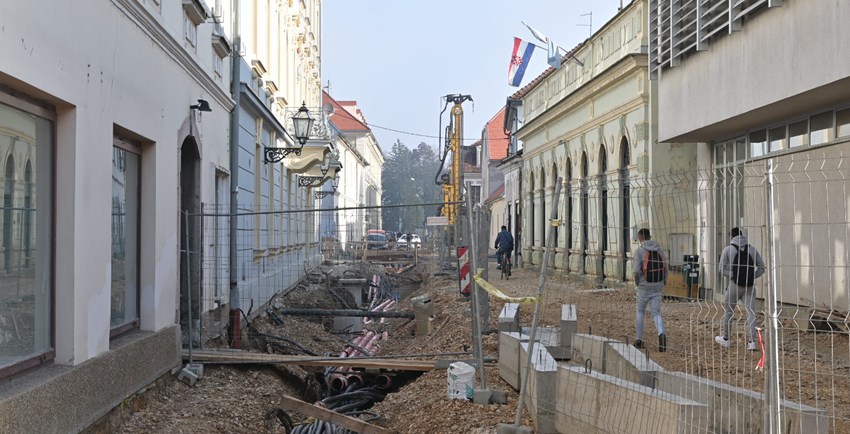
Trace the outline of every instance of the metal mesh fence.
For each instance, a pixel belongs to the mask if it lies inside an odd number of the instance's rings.
[[[398,301],[398,289],[407,285],[393,281],[398,271],[418,263],[437,263],[441,250],[446,248],[439,231],[423,226],[420,233],[404,234],[373,228],[379,226],[382,207],[331,208],[291,211],[251,211],[234,214],[207,205],[202,214],[185,216],[183,250],[181,262],[181,322],[184,328],[184,345],[188,345],[188,306],[192,297],[193,349],[234,346],[234,340],[240,339],[228,325],[239,319],[250,325],[255,316],[263,317],[258,322],[280,323],[285,315],[297,315],[321,322],[321,318],[332,318],[340,315],[336,310],[373,308],[387,300]],[[349,327],[358,322],[367,324],[372,320],[354,317],[345,322]],[[274,311],[300,307],[301,313],[274,314]],[[330,332],[344,332],[330,324],[325,324]],[[359,333],[362,325],[353,328]],[[235,262],[230,260],[235,251]]]
[[[560,433],[565,425],[578,432],[594,427],[604,432],[850,432],[850,356],[848,272],[848,170],[843,156],[828,149],[739,164],[717,164],[715,169],[658,175],[613,172],[595,179],[565,180],[558,202],[551,184],[533,194],[524,230],[522,252],[526,270],[537,270],[548,257],[551,275],[547,277],[540,319],[542,340],[549,351],[536,348],[525,403],[543,431],[547,422]],[[636,309],[642,294],[633,287],[636,271],[642,272],[643,258],[635,257],[637,229],[647,228],[663,250],[669,268],[661,308],[662,328],[652,314],[652,300],[647,301],[641,349],[636,348]],[[729,286],[730,278],[721,272],[721,253],[732,243],[731,229],[740,228],[752,253],[757,249],[765,262],[765,273],[756,279],[752,289],[756,331],[752,331],[746,306],[748,291]],[[533,295],[537,289],[517,283],[499,283],[518,295]],[[733,306],[727,334],[724,327],[730,292],[736,295]],[[551,228],[557,241],[551,249],[544,246],[544,233]],[[521,325],[529,325],[531,308],[521,307]],[[557,202],[557,225],[552,225],[548,216]]]

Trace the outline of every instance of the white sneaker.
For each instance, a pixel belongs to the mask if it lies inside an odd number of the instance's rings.
[[[731,347],[728,339],[722,336],[716,336],[715,341],[720,345],[725,348]]]
[[[751,351],[755,351],[758,349],[755,342],[749,342],[747,346],[747,350]]]

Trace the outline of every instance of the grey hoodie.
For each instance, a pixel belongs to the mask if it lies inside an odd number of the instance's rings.
[[[667,282],[669,264],[667,258],[658,241],[650,240],[644,241],[642,245],[637,248],[634,255],[633,266],[634,280],[637,286],[642,289],[662,289]],[[660,253],[665,265],[664,276],[663,281],[659,282],[646,282],[643,270],[643,261],[648,251],[655,251]]]
[[[721,256],[720,265],[721,274],[731,279],[732,275],[732,271],[731,266],[738,251],[749,243],[745,235],[740,235],[733,238],[730,244],[724,248]],[[759,277],[765,272],[765,265],[762,257],[759,251],[753,246],[749,244],[748,252],[753,258],[756,268],[754,275],[755,279]]]

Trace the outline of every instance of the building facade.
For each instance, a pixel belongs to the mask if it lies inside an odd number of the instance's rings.
[[[4,22],[0,46],[0,150],[3,154],[4,184],[2,247],[4,271],[0,305],[0,375],[6,383],[0,390],[0,418],[9,432],[72,432],[82,430],[133,392],[179,365],[181,210],[198,210],[201,202],[214,202],[216,167],[228,167],[228,121],[233,105],[228,89],[227,40],[212,20],[212,9],[202,1],[118,0],[87,5],[41,1],[5,3],[0,9]]]
[[[663,140],[694,142],[703,185],[708,186],[698,205],[699,220],[706,222],[705,230],[694,229],[702,258],[716,258],[728,241],[731,227],[743,227],[751,242],[766,252],[771,240],[776,247],[778,300],[786,304],[847,311],[848,305],[846,247],[847,232],[847,180],[841,173],[850,145],[850,65],[841,55],[850,39],[850,30],[845,24],[850,17],[850,10],[844,2],[818,2],[755,0],[709,8],[699,1],[681,1],[674,8],[667,2],[651,1],[650,71],[658,82],[659,138]],[[725,282],[718,274],[715,260],[705,260],[703,285],[719,297]],[[770,165],[776,183],[774,208],[767,208],[765,168]],[[767,277],[757,288],[757,297],[763,298]],[[681,24],[681,28],[671,29],[668,19]],[[773,214],[773,223],[768,225],[767,214]]]
[[[521,176],[522,254],[526,265],[541,266],[554,201],[555,183],[561,179],[561,194],[556,215],[564,224],[554,228],[556,244],[549,266],[603,284],[631,280],[632,251],[637,247],[635,232],[640,227],[650,228],[657,240],[667,247],[680,227],[690,227],[695,214],[689,210],[696,198],[672,201],[654,192],[660,174],[695,174],[696,150],[676,144],[660,143],[654,137],[655,121],[651,97],[653,90],[648,74],[646,46],[648,42],[646,1],[633,1],[583,43],[565,56],[560,69],[548,69],[519,96],[522,107],[522,124],[514,134],[523,143]],[[694,183],[682,182],[669,187],[681,192],[688,192]],[[508,119],[517,119],[517,115],[509,114]]]
[[[321,200],[321,209],[366,207],[376,207],[360,209],[345,209],[323,212],[320,231],[323,238],[333,241],[332,245],[348,251],[361,242],[369,229],[381,229],[382,216],[379,207],[382,198],[381,177],[384,161],[384,156],[361,111],[354,100],[336,101],[326,91],[323,95],[324,106],[329,108],[329,117],[335,143],[343,169],[336,190],[327,189],[331,194]]]

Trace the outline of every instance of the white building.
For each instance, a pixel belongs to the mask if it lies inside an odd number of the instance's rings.
[[[715,259],[729,242],[729,230],[737,225],[747,231],[750,241],[765,253],[771,236],[777,247],[778,297],[781,303],[846,312],[850,306],[850,294],[847,287],[847,178],[844,172],[850,147],[850,65],[845,56],[850,35],[850,9],[845,1],[756,0],[724,3],[710,9],[701,1],[691,0],[675,3],[650,1],[650,71],[658,81],[658,135],[661,140],[693,142],[705,187],[698,206],[699,220],[706,223],[703,230],[695,229],[706,271],[702,284],[720,298],[725,281],[718,276]],[[768,226],[764,169],[769,162],[776,174],[774,221]],[[764,297],[765,277],[757,288],[757,297]]]
[[[334,208],[377,207],[382,202],[381,177],[384,161],[384,156],[361,110],[353,100],[336,101],[326,91],[323,95],[325,107],[329,107],[331,127],[334,131],[335,145],[343,168],[336,191],[321,200],[321,209]],[[320,231],[323,237],[337,240],[341,246],[347,248],[351,247],[350,243],[360,242],[369,229],[381,229],[382,216],[379,208],[371,209],[349,209],[325,213],[322,219]],[[326,186],[327,192],[332,189]]]
[[[204,1],[118,0],[85,4],[38,0],[6,3],[1,6],[0,57],[0,150],[3,154],[4,200],[2,243],[4,272],[0,292],[0,375],[6,383],[0,390],[0,419],[8,432],[75,432],[85,428],[132,393],[179,365],[180,209],[198,210],[201,202],[214,202],[216,167],[228,167],[228,123],[233,105],[229,92],[228,43],[212,20],[212,11]]]

